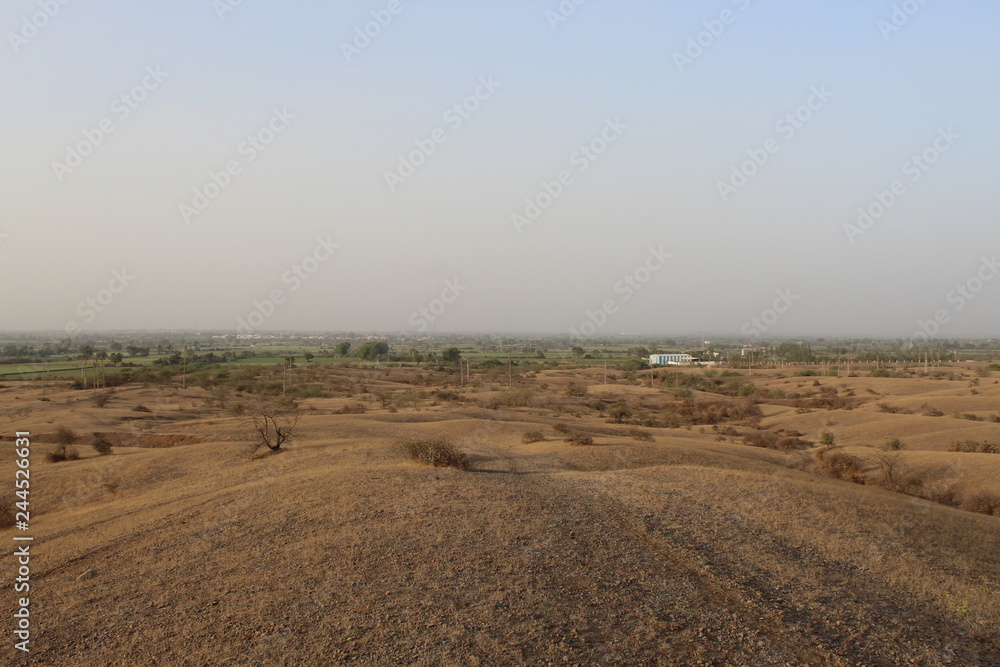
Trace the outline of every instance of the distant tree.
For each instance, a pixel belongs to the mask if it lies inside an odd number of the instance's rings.
[[[307,363],[311,362],[315,356],[314,354],[307,352],[303,355]]]
[[[379,341],[366,343],[358,348],[356,354],[359,358],[367,360],[373,360],[380,356],[386,355],[389,351],[389,347],[387,343]]]
[[[580,346],[572,346],[571,351],[575,357],[583,357],[585,353],[585,349]]]
[[[346,341],[340,343],[335,346],[334,350],[335,354],[340,356],[344,356],[348,354],[351,348],[351,343]]]
[[[446,349],[442,353],[442,360],[449,363],[453,363],[458,361],[461,357],[461,351],[456,347],[451,347]]]

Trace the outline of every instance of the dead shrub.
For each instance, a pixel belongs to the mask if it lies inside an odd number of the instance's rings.
[[[569,428],[566,424],[562,423],[556,423],[553,427],[554,430],[559,433],[565,434],[570,432]]]
[[[584,434],[571,434],[564,440],[571,445],[578,446],[589,446],[594,444],[592,437]]]
[[[622,402],[611,406],[608,412],[609,418],[607,422],[621,424],[628,420],[631,415],[631,412],[626,403]]]
[[[974,440],[959,441],[952,444],[948,451],[955,452],[984,453],[995,454],[1000,453],[1000,444],[987,442],[981,442]]]
[[[860,460],[856,457],[841,451],[821,451],[816,453],[816,458],[821,474],[834,478],[859,483],[864,483],[863,473],[864,469]]]
[[[877,405],[879,412],[895,414],[909,414],[913,411],[906,408],[897,406],[893,406],[883,402],[877,403]]]
[[[107,440],[105,436],[95,434],[90,442],[90,446],[101,456],[111,455],[113,453],[112,444]]]
[[[743,435],[743,444],[751,446],[773,449],[777,449],[778,437],[776,434],[768,432],[756,432]]]
[[[453,467],[460,470],[468,470],[468,461],[466,455],[445,439],[420,439],[407,441],[401,444],[404,454],[410,459],[423,464],[438,467]]]
[[[541,430],[532,430],[524,433],[522,437],[522,442],[526,444],[530,444],[535,442],[544,441],[545,437]]]
[[[983,491],[968,495],[962,502],[961,507],[964,510],[989,515],[1000,515],[1000,495],[992,492]]]
[[[654,439],[651,433],[635,427],[630,427],[627,431],[628,436],[633,439],[646,442],[652,442]]]
[[[366,412],[366,408],[363,404],[359,403],[351,403],[343,406],[336,412],[339,414],[363,414]]]
[[[102,391],[95,394],[91,397],[95,405],[102,408],[107,406],[107,405],[115,395],[114,389],[107,389],[109,390]]]
[[[500,403],[506,407],[525,407],[529,406],[532,395],[531,391],[524,389],[505,392],[499,397]]]

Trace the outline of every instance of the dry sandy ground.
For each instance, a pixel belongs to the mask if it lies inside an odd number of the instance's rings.
[[[69,392],[50,393],[43,403],[38,389],[0,389],[4,476],[13,480],[11,434],[25,428],[38,435],[32,467],[32,654],[27,661],[3,647],[0,662],[45,665],[243,665],[298,664],[419,665],[1000,665],[1000,520],[868,486],[829,479],[788,468],[786,454],[718,440],[709,428],[648,429],[655,441],[639,442],[597,416],[565,417],[540,408],[490,409],[444,404],[386,412],[372,402],[366,415],[332,414],[347,399],[315,399],[299,426],[300,438],[283,453],[252,460],[234,436],[234,418],[204,407],[204,392],[127,388],[104,410]],[[854,410],[799,413],[776,405],[765,421],[815,435],[832,428],[860,452],[862,442],[927,419],[928,429],[909,434],[930,444],[906,456],[960,457],[971,478],[997,489],[998,455],[948,453],[946,429],[1000,427],[982,422],[881,413],[871,404]],[[46,436],[62,423],[82,432],[137,432],[136,416],[154,419],[142,433],[197,435],[199,443],[156,449],[117,446],[114,455],[46,465]],[[448,437],[472,458],[470,471],[424,467],[404,460],[398,442],[420,436]],[[935,382],[928,388],[878,386],[881,400],[958,404],[969,391]],[[594,435],[595,446],[570,447],[552,427],[558,420]],[[972,399],[985,414],[998,408],[996,389],[985,387]],[[521,435],[541,428],[547,440],[523,445]],[[2,564],[7,591],[14,569],[10,556]],[[864,386],[881,383],[908,381],[865,377]],[[138,402],[154,410],[149,415],[128,410]],[[641,387],[615,387],[620,394],[643,392]]]

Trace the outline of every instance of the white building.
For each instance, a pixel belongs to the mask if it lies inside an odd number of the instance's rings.
[[[649,362],[652,365],[688,365],[700,362],[691,355],[686,353],[672,353],[670,354],[658,354],[650,355]]]

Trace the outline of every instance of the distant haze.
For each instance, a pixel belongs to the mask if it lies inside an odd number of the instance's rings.
[[[706,333],[748,338],[796,335],[986,337],[999,335],[1000,87],[1000,5],[994,2],[596,2],[318,2],[75,2],[46,11],[36,2],[13,0],[0,7],[5,42],[0,56],[2,179],[0,330],[53,329],[75,334],[108,329],[531,331],[599,337],[619,333]]]

